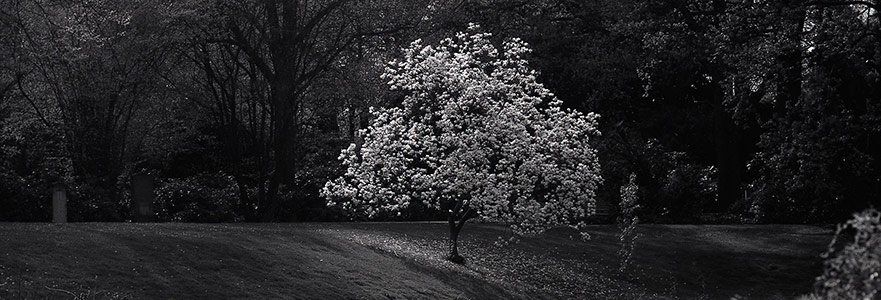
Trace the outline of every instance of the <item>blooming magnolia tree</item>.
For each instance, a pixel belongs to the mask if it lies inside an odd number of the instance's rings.
[[[550,227],[565,225],[580,227],[583,219],[595,212],[595,189],[602,182],[596,151],[588,145],[589,137],[598,135],[596,114],[586,114],[562,108],[560,100],[536,80],[536,72],[528,67],[524,55],[530,51],[525,42],[515,38],[504,42],[499,50],[489,41],[490,33],[480,33],[477,25],[471,25],[468,31],[442,41],[439,46],[423,46],[419,39],[404,50],[404,59],[391,62],[383,75],[393,90],[404,90],[407,94],[401,106],[385,109],[371,109],[373,118],[368,128],[359,132],[362,141],[350,145],[339,157],[347,168],[344,175],[326,184],[322,192],[331,206],[338,206],[349,212],[370,217],[399,210],[418,200],[430,207],[449,211],[450,241],[450,260],[461,261],[457,247],[458,234],[468,219],[475,217],[488,221],[507,223],[516,234],[539,233]]]

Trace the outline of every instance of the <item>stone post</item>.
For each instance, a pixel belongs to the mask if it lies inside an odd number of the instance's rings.
[[[153,205],[154,193],[154,176],[147,174],[139,174],[132,177],[131,187],[132,185],[132,222],[149,222],[154,221]]]
[[[67,195],[66,186],[61,183],[53,185],[52,193],[53,223],[67,223]]]

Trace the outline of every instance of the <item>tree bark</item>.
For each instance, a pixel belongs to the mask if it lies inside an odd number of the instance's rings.
[[[458,248],[458,237],[461,227],[456,224],[455,218],[451,213],[449,220],[450,229],[449,250],[449,254],[448,259],[453,262],[458,263],[464,262],[464,258],[459,255]]]
[[[714,94],[714,129],[717,175],[716,181],[717,185],[717,197],[716,202],[706,206],[709,211],[719,213],[723,212],[740,199],[747,156],[743,144],[743,129],[739,128],[724,107],[722,91],[716,90]]]
[[[460,264],[464,263],[465,259],[458,253],[458,236],[462,228],[473,212],[470,208],[464,207],[463,211],[464,202],[460,201],[451,211],[448,220],[450,232],[449,247],[450,254],[449,252],[448,260]]]

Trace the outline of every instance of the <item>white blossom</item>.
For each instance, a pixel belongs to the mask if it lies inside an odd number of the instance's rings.
[[[467,31],[442,41],[436,46],[425,46],[418,39],[405,49],[403,58],[389,63],[383,77],[393,90],[402,90],[408,94],[400,107],[370,110],[374,117],[368,128],[361,132],[362,141],[343,150],[339,158],[347,169],[344,175],[327,183],[322,192],[330,205],[370,217],[402,209],[416,200],[436,209],[446,209],[458,203],[473,210],[484,220],[509,224],[516,233],[537,233],[553,226],[577,224],[595,211],[595,191],[602,181],[596,152],[589,144],[589,139],[600,134],[597,128],[598,115],[561,108],[562,102],[536,80],[537,73],[530,69],[524,56],[531,51],[526,43],[518,39],[507,40],[498,50],[490,41],[490,33],[481,33],[475,24]]]

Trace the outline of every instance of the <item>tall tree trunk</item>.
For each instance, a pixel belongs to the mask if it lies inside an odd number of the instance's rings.
[[[276,131],[273,147],[275,157],[274,162],[274,171],[271,176],[265,204],[261,209],[261,221],[268,222],[277,221],[277,212],[280,207],[281,200],[278,194],[282,186],[292,185],[294,180],[293,171],[293,146],[296,136],[293,116],[296,98],[291,87],[292,79],[288,76],[278,76],[279,80],[273,83],[273,109],[272,120],[275,125]]]
[[[276,130],[273,143],[274,158],[274,171],[271,176],[265,202],[260,208],[261,221],[266,222],[277,221],[281,200],[278,194],[282,186],[292,185],[294,180],[293,173],[294,160],[293,151],[296,140],[296,131],[295,116],[298,105],[299,95],[297,91],[297,86],[300,82],[296,60],[301,54],[296,52],[301,48],[294,47],[300,32],[297,10],[301,4],[297,2],[270,0],[264,0],[263,4],[267,15],[269,39],[268,43],[271,63],[274,71],[263,71],[270,74],[270,101],[272,108],[271,120]]]
[[[741,195],[741,189],[746,163],[747,154],[744,153],[742,129],[738,127],[724,107],[723,98],[723,91],[714,91],[714,130],[717,176],[716,180],[718,197],[716,203],[706,206],[713,212],[723,212],[736,202]]]
[[[269,83],[271,116],[270,122],[275,132],[269,143],[273,154],[268,167],[270,171],[264,198],[260,200],[258,215],[261,221],[277,221],[281,199],[278,194],[287,186],[293,186],[295,182],[297,152],[300,148],[298,111],[313,81],[333,66],[344,50],[356,41],[358,26],[352,26],[344,16],[337,15],[343,6],[352,0],[312,1],[272,0],[258,0],[260,11],[250,19],[251,12],[244,12],[245,20],[231,19],[228,24],[233,43],[241,49]],[[236,21],[245,21],[242,27]]]

